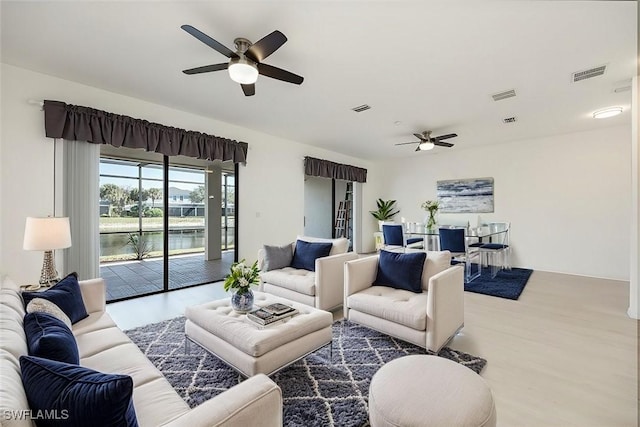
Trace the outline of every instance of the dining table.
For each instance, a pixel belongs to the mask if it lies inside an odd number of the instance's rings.
[[[468,239],[478,239],[478,242],[482,242],[491,243],[492,239],[504,233],[508,232],[508,228],[504,225],[506,223],[484,224],[477,227],[469,227],[457,226],[441,225],[431,228],[427,228],[424,224],[416,223],[407,223],[405,234],[408,236],[421,236],[424,240],[424,248],[427,250],[439,250],[439,228],[461,228],[465,229],[465,237]]]

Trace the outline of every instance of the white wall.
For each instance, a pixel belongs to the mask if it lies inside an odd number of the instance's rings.
[[[419,208],[423,201],[436,198],[436,180],[460,178],[494,177],[495,212],[491,214],[480,214],[483,220],[506,220],[512,223],[511,243],[513,250],[513,265],[541,270],[624,280],[629,280],[630,264],[629,260],[631,196],[631,127],[625,126],[494,145],[475,149],[463,149],[461,142],[452,150],[441,149],[434,155],[417,153],[412,159],[388,161],[384,169],[382,197],[397,199],[401,211],[398,217],[405,217],[407,221],[422,221],[426,213]],[[475,224],[477,215],[465,215]]]
[[[371,179],[364,187],[364,204],[372,204],[377,194],[375,170],[368,162],[181,111],[8,65],[2,64],[0,72],[2,89],[1,110],[2,127],[1,132],[0,185],[1,202],[0,231],[0,273],[10,274],[19,283],[29,283],[38,279],[43,255],[38,252],[26,252],[22,250],[24,223],[26,216],[45,216],[51,213],[52,197],[52,140],[44,137],[43,112],[26,102],[30,99],[38,100],[51,99],[86,106],[173,126],[214,134],[249,143],[248,164],[240,167],[239,192],[239,239],[240,257],[252,261],[263,243],[275,244],[290,241],[303,232],[304,192],[303,157],[311,156],[367,168]],[[373,232],[373,224],[365,224],[365,232]]]

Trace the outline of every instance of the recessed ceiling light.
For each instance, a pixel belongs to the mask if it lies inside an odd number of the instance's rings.
[[[606,109],[600,110],[593,113],[593,117],[597,119],[613,117],[622,113],[623,109],[622,107],[612,107]]]

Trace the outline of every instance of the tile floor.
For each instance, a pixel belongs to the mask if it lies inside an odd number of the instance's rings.
[[[163,290],[163,265],[162,258],[133,261],[105,264],[100,267],[100,275],[105,280],[107,289],[107,302],[116,301],[134,296],[157,292]],[[220,260],[205,261],[204,254],[177,256],[171,257],[169,263],[169,289],[177,289],[203,283],[209,283],[224,279],[233,261],[234,251],[224,251]]]

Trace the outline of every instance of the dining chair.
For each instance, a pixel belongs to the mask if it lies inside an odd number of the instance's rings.
[[[487,263],[491,269],[491,277],[494,278],[500,269],[511,270],[510,253],[511,249],[509,244],[510,222],[492,222],[487,225],[491,233],[497,233],[492,236],[490,243],[484,243],[479,246],[479,250],[487,256]]]
[[[390,246],[404,248],[409,247],[416,248],[422,246],[423,238],[406,238],[403,224],[383,224],[383,236],[385,248]]]
[[[466,228],[439,228],[440,250],[444,251],[447,250],[451,252],[452,256],[452,263],[465,263],[465,283],[470,282],[481,275],[482,268],[481,251],[477,248],[469,248],[465,234]]]

